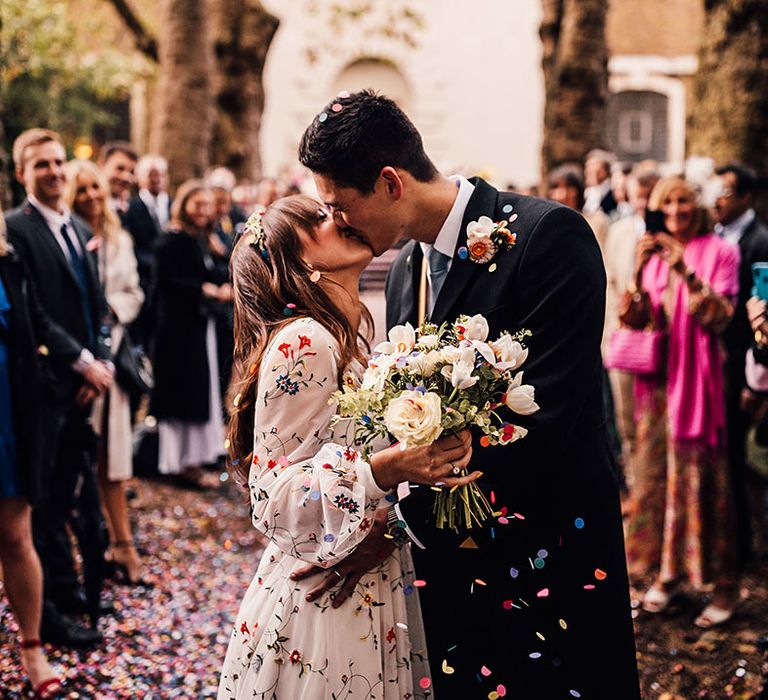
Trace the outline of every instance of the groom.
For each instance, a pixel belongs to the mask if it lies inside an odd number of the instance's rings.
[[[436,698],[474,698],[635,700],[639,694],[617,482],[610,455],[603,412],[600,350],[606,282],[600,251],[589,227],[577,212],[546,201],[497,191],[481,179],[448,178],[440,174],[426,155],[418,131],[394,102],[368,91],[340,94],[307,128],[300,146],[300,161],[312,171],[321,197],[345,232],[367,242],[376,256],[409,237],[387,280],[387,326],[419,322],[424,315],[437,325],[463,314],[482,314],[489,322],[491,339],[503,331],[530,330],[524,383],[534,385],[541,410],[523,423],[530,431],[526,439],[504,447],[483,447],[476,441],[471,468],[485,472],[479,484],[497,509],[492,525],[459,533],[437,529],[431,522],[432,489],[416,488],[397,505],[397,518],[410,536],[418,577],[427,584],[419,589]],[[316,594],[345,578],[337,604],[352,593],[361,575],[392,545],[379,528],[315,590]],[[489,260],[467,249],[467,225],[483,216],[506,221],[517,240],[510,250],[498,250]]]

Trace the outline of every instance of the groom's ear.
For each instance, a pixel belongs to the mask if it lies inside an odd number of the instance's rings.
[[[388,194],[393,199],[398,200],[402,197],[403,191],[403,182],[397,170],[390,166],[385,166],[381,171],[379,175]]]

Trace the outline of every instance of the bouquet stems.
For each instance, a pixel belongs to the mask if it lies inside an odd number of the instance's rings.
[[[436,526],[440,529],[450,528],[456,531],[460,529],[470,529],[476,526],[481,527],[493,512],[488,500],[475,482],[460,486],[440,489],[436,496],[433,508],[436,520]],[[467,471],[463,470],[461,475],[466,477]]]

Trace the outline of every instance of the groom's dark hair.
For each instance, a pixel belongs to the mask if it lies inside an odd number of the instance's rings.
[[[437,170],[425,152],[420,134],[413,124],[395,102],[369,89],[354,93],[342,93],[325,107],[315,118],[303,134],[299,148],[299,159],[305,167],[332,180],[337,185],[354,188],[365,194],[371,193],[382,168],[389,166],[404,169],[420,182],[430,182],[437,174]]]

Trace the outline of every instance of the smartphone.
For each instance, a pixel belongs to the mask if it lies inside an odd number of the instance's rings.
[[[646,209],[645,216],[645,223],[646,231],[651,233],[668,232],[665,223],[665,218],[664,213],[660,210],[656,210]]]
[[[753,284],[752,295],[764,300],[768,301],[768,262],[757,262],[752,265],[752,270]]]

